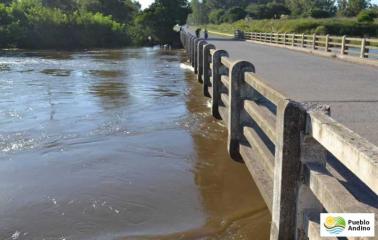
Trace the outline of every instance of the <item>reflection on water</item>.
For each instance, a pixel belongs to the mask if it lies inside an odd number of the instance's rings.
[[[58,76],[65,77],[70,76],[70,75],[72,71],[73,70],[59,69],[45,69],[40,72],[43,73],[47,75]]]
[[[128,97],[127,86],[123,81],[118,81],[113,80],[109,81],[105,81],[98,83],[98,84],[91,87],[91,92],[100,97],[102,103],[104,107],[111,107],[116,108],[121,107]]]
[[[95,76],[95,77],[104,78],[113,78],[122,77],[124,73],[122,71],[106,70],[89,70],[89,73]]]
[[[158,49],[141,48],[121,50],[107,50],[84,52],[3,52],[0,56],[0,65],[9,66],[0,75],[0,187],[0,239],[263,239],[267,239],[269,214],[245,166],[231,161],[226,152],[226,130],[209,115],[208,102],[201,94],[200,86],[190,72],[179,67],[183,57],[181,52],[162,52]]]
[[[3,71],[10,71],[10,68],[8,64],[0,64],[0,72]]]

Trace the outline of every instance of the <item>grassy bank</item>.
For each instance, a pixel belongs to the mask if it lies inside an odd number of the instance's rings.
[[[303,33],[310,34],[314,33],[321,34],[342,35],[355,36],[361,36],[378,37],[378,23],[377,19],[374,23],[359,23],[356,19],[350,18],[339,18],[317,19],[305,18],[307,19],[290,19],[268,20],[248,20],[250,21],[242,20],[238,21],[231,24],[225,23],[218,25],[207,25],[206,27],[210,30],[227,33],[233,33],[237,29],[252,32],[276,32],[299,33]]]

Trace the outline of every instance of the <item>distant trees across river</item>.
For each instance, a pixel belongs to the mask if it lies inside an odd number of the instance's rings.
[[[140,45],[149,42],[174,44],[177,38],[177,33],[171,28],[176,24],[184,24],[190,9],[186,0],[157,0],[148,8],[142,11],[139,3],[131,0],[0,0],[0,48],[11,48],[64,49],[110,47],[120,47],[130,45]]]

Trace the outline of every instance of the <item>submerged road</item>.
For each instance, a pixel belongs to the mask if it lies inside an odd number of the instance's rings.
[[[267,46],[244,41],[236,41],[229,38],[214,36],[210,36],[208,42],[214,44],[217,49],[224,49],[230,54],[230,58],[234,60],[247,60],[254,64],[257,74],[264,79],[275,88],[294,100],[302,102],[326,104],[331,106],[331,116],[374,144],[378,145],[378,68],[370,66],[351,63],[331,58],[317,56],[282,48]]]

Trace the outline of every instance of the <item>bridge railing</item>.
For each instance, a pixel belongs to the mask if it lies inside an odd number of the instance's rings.
[[[212,99],[211,110],[213,116],[224,121],[228,131],[228,151],[233,159],[245,163],[272,215],[271,239],[319,239],[320,235],[319,215],[323,212],[350,213],[376,213],[376,231],[378,212],[378,148],[331,118],[328,106],[311,105],[296,102],[275,89],[255,73],[254,65],[246,61],[233,61],[225,50],[219,49],[203,40],[194,38],[190,33],[181,31],[182,42],[188,54],[198,56],[195,62],[199,81],[203,83],[204,94]],[[269,41],[288,43],[291,38],[295,44],[307,44],[296,36],[278,34],[266,35],[256,34],[257,38]],[[197,55],[190,51],[194,49]]]
[[[274,44],[316,50],[327,52],[333,52],[342,55],[346,55],[357,56],[361,58],[367,58],[378,59],[378,39],[362,38],[356,38],[344,36],[319,35],[315,34],[309,35],[305,34],[287,33],[272,33],[250,32],[243,32],[238,29],[235,33],[235,38]]]

